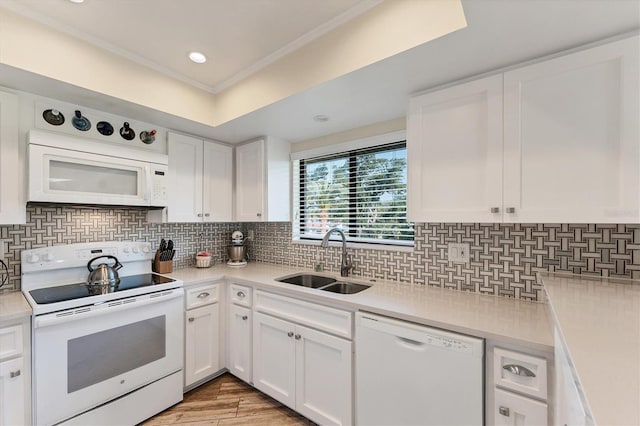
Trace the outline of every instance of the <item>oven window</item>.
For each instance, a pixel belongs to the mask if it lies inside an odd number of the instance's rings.
[[[121,194],[134,196],[138,195],[138,172],[134,170],[129,170],[113,167],[104,167],[52,160],[49,165],[49,189],[54,190],[72,192],[76,192],[106,194]]]
[[[69,340],[67,344],[68,348],[68,394],[143,366],[165,357],[166,345],[166,318],[164,315]]]

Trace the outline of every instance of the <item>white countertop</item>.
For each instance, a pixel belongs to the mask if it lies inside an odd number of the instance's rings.
[[[10,292],[12,293],[0,294],[0,323],[16,320],[21,320],[32,315],[32,310],[29,304],[21,292]]]
[[[640,281],[607,279],[573,275],[543,274],[543,280],[553,312],[553,319],[557,325],[585,396],[596,425],[640,425]]]
[[[497,340],[549,352],[553,350],[553,336],[546,303],[520,301],[500,297],[413,284],[377,281],[372,282],[356,277],[348,277],[348,281],[373,285],[370,289],[351,295],[344,295],[278,282],[273,279],[298,272],[314,273],[310,270],[262,263],[252,263],[242,268],[219,265],[203,269],[191,268],[178,270],[166,275],[183,280],[186,286],[209,282],[218,279],[227,278],[239,283],[251,283],[256,287],[291,295],[334,306],[355,310],[364,310],[471,335]]]

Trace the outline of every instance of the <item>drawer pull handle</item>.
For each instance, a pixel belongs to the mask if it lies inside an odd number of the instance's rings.
[[[301,339],[301,335],[300,334],[296,334],[295,337],[296,340],[300,340]]]
[[[210,217],[210,213],[205,213],[204,216],[206,217]]]
[[[17,370],[17,371],[10,372],[10,378],[12,378],[19,377],[21,374],[21,370]]]
[[[243,315],[242,318],[242,320],[247,320],[248,318],[248,316],[247,315]]]
[[[194,321],[194,317],[192,317],[188,318],[189,323],[190,322],[193,322]]]
[[[509,408],[502,406],[500,407],[499,408],[499,414],[503,415],[504,416],[509,417],[510,413],[510,412]]]
[[[499,209],[500,211],[499,207],[493,207],[490,209],[491,213],[499,213]]]
[[[293,337],[294,333],[293,332],[289,332],[287,333],[288,337]]]
[[[210,296],[210,293],[206,292],[203,292],[201,293],[197,296],[199,299],[202,299]]]
[[[239,298],[243,298],[247,296],[246,295],[244,292],[240,291],[239,292],[238,290],[237,295]]]
[[[515,208],[513,207],[508,207],[506,210],[507,213],[511,214],[515,213]]]
[[[529,369],[523,366],[514,364],[503,365],[503,369],[508,371],[513,374],[520,376],[532,377],[536,377],[536,374]]]

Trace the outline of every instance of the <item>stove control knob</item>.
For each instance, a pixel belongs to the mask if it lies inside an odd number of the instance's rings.
[[[150,250],[149,246],[146,246],[146,245],[142,247],[142,251],[145,253],[149,253],[150,251]]]
[[[132,253],[137,253],[139,252],[139,248],[137,247],[133,247],[132,251],[134,252]]]
[[[29,254],[27,261],[30,263],[36,263],[40,260],[40,256],[37,254],[31,254],[30,256]]]
[[[46,261],[53,261],[55,257],[54,256],[54,255],[50,253],[46,253],[43,257],[43,260]]]
[[[127,247],[125,247],[124,249],[123,247],[123,252],[125,253],[129,253],[130,251],[131,250]]]

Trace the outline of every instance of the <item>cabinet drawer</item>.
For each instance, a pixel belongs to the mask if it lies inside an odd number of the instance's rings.
[[[22,325],[17,325],[3,328],[0,328],[0,360],[19,355],[23,352],[23,340]]]
[[[197,307],[202,306],[213,303],[218,301],[219,295],[219,284],[207,284],[209,285],[200,286],[192,288],[187,288],[185,296],[186,304],[186,309],[191,309]]]
[[[494,348],[494,380],[496,385],[542,399],[546,400],[547,396],[547,363],[546,359],[532,356],[512,351],[499,348]]]
[[[229,288],[230,288],[230,293],[231,303],[235,304],[248,307],[252,307],[252,288],[235,284],[231,284]]]
[[[516,394],[498,389],[495,389],[495,403],[494,410],[495,425],[500,426],[516,426],[520,425],[543,426],[548,425],[548,409],[547,404]]]
[[[318,329],[342,337],[352,339],[352,325],[353,313],[287,297],[259,291],[255,292],[255,304],[256,310],[265,313]]]

